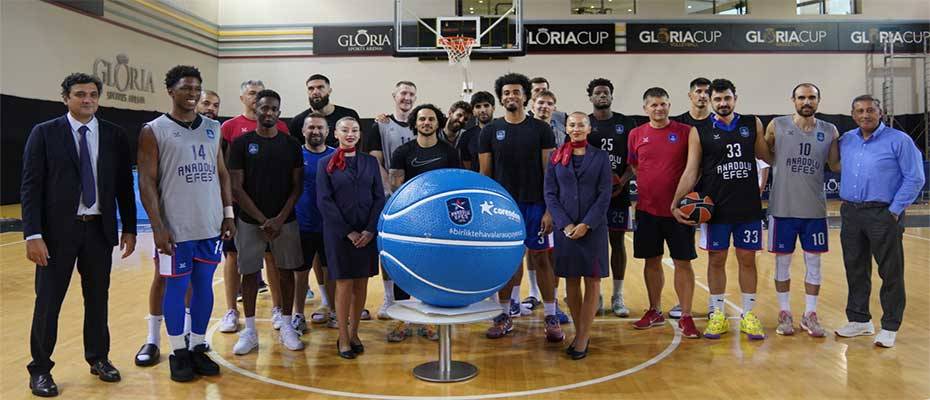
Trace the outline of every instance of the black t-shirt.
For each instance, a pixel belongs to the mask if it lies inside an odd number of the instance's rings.
[[[402,145],[395,150],[391,157],[391,165],[393,169],[403,169],[405,176],[405,182],[422,173],[443,168],[459,168],[461,165],[458,153],[449,143],[443,140],[438,140],[436,145],[427,148],[421,147],[417,141],[413,140]]]
[[[595,118],[593,114],[589,114],[592,130],[588,137],[588,142],[592,145],[608,152],[612,170],[618,177],[623,175],[628,167],[628,146],[627,141],[629,134],[636,125],[635,119],[613,111],[611,118],[602,121]],[[624,207],[630,205],[629,184],[620,190],[620,194],[611,200],[611,207]]]
[[[466,161],[471,161],[471,170],[478,172],[479,168],[478,156],[479,150],[479,140],[481,129],[479,126],[475,125],[466,129],[461,133],[455,145],[459,153],[460,160],[464,163]]]
[[[711,118],[706,118],[702,120],[696,120],[691,116],[690,112],[687,111],[682,114],[672,117],[671,119],[676,121],[682,123],[689,125],[693,127],[700,127],[706,125]]]
[[[506,189],[517,202],[532,203],[539,203],[543,201],[543,179],[542,150],[555,148],[554,137],[550,126],[544,122],[527,116],[520,124],[510,124],[503,118],[495,119],[481,130],[479,140],[479,153],[492,153],[492,177]]]
[[[343,117],[352,117],[357,120],[361,119],[355,110],[335,104],[333,112],[325,117],[329,131],[325,139],[326,145],[333,147],[338,147],[338,142],[334,135],[336,123]],[[305,139],[302,132],[303,123],[306,118],[313,110],[309,108],[293,117],[288,125],[289,131],[300,145],[305,143]]]
[[[736,115],[729,127],[712,121],[698,129],[702,148],[701,172],[698,192],[704,195],[709,195],[716,205],[710,223],[745,223],[759,220],[761,213],[761,204],[754,146],[757,135],[755,117],[751,115]]]
[[[272,138],[264,138],[253,131],[245,134],[234,141],[230,148],[228,166],[229,170],[243,170],[244,175],[243,188],[259,210],[267,217],[271,218],[279,214],[292,191],[292,178],[293,170],[303,168],[303,159],[301,145],[292,137],[285,132],[280,131]],[[255,224],[260,223],[243,211],[237,215],[246,223]],[[285,222],[291,222],[297,217],[292,212]]]

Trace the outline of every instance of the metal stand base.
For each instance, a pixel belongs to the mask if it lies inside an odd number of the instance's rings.
[[[437,360],[419,365],[413,369],[414,376],[425,381],[442,383],[453,382],[458,382],[468,380],[476,376],[478,372],[478,368],[469,363],[460,361],[451,361],[450,369],[444,372],[440,368],[440,364]]]

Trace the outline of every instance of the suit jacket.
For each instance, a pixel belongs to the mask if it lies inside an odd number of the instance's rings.
[[[357,151],[357,175],[351,174],[348,168],[327,173],[326,168],[330,160],[336,154],[335,152],[319,160],[317,170],[317,202],[323,221],[324,240],[340,240],[353,231],[361,232],[367,230],[373,234],[377,234],[377,223],[385,202],[385,198],[380,173],[380,167],[375,157]]]
[[[608,154],[604,151],[588,145],[579,171],[575,170],[571,161],[566,167],[559,163],[554,165],[550,163],[545,174],[544,187],[544,198],[556,228],[560,230],[571,224],[584,223],[588,225],[592,231],[607,225],[607,209],[610,203],[612,176]]]
[[[24,237],[40,233],[50,249],[56,244],[65,243],[75,235],[78,227],[76,217],[81,195],[80,163],[75,142],[67,115],[35,125],[29,136],[25,148],[21,196]],[[119,126],[98,118],[99,138],[96,181],[98,194],[97,200],[107,241],[112,245],[118,244],[116,212],[118,208],[123,225],[123,233],[136,234],[136,208],[131,161],[131,150],[125,133]]]

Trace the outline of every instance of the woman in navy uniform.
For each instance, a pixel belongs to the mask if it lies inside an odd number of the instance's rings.
[[[336,152],[319,160],[317,176],[317,198],[323,221],[323,233],[329,272],[336,281],[336,313],[339,332],[337,343],[338,352],[341,357],[351,359],[363,352],[364,348],[358,336],[359,321],[366,299],[368,279],[378,274],[378,253],[375,239],[377,222],[385,202],[379,164],[373,156],[356,151],[356,147],[362,137],[358,121],[351,117],[344,117],[336,123],[335,133],[339,146]]]
[[[546,205],[553,218],[555,228],[561,231],[555,233],[555,275],[566,279],[567,301],[571,312],[576,334],[567,352],[575,361],[587,356],[590,328],[597,310],[601,278],[608,276],[609,269],[608,254],[608,230],[606,212],[611,196],[611,168],[607,152],[587,144],[587,138],[591,128],[587,115],[576,111],[567,118],[567,131],[571,139],[553,153],[550,164],[545,174],[544,191]],[[581,292],[582,277],[584,282],[584,297]]]

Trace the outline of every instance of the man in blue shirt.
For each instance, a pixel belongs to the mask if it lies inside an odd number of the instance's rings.
[[[880,102],[869,95],[860,95],[852,101],[852,116],[858,127],[842,135],[839,140],[841,164],[841,183],[840,196],[843,201],[841,209],[842,224],[841,241],[849,291],[846,312],[849,323],[836,331],[837,336],[848,337],[875,334],[869,310],[872,257],[877,261],[879,274],[882,279],[880,298],[883,311],[881,330],[873,342],[879,347],[893,347],[897,330],[900,326],[905,305],[903,235],[903,218],[905,209],[916,199],[925,182],[921,154],[907,133],[882,124]]]

